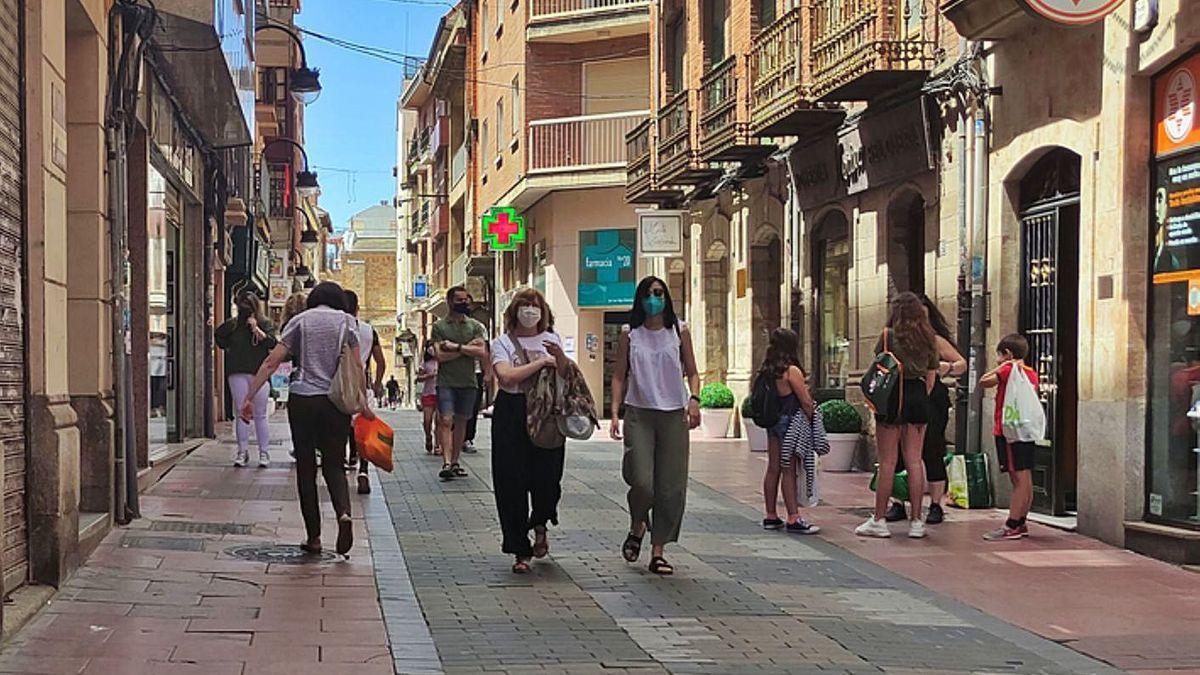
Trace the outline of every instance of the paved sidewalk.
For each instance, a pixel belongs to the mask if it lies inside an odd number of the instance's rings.
[[[179,464],[141,498],[142,518],[114,531],[38,617],[5,646],[0,662],[0,672],[134,675],[143,673],[264,674],[381,674],[394,672],[388,633],[381,614],[370,547],[362,518],[362,499],[353,494],[356,543],[348,562],[294,555],[303,535],[284,415],[272,419],[273,463],[269,469],[231,467],[232,443],[209,442]],[[332,549],[336,525],[322,486],[325,544]]]
[[[569,447],[560,528],[552,529],[550,558],[535,562],[533,574],[518,577],[510,572],[511,559],[500,552],[487,449],[463,459],[471,477],[444,484],[435,477],[441,459],[424,455],[415,413],[388,416],[397,428],[397,466],[381,480],[410,579],[445,673],[496,671],[524,672],[825,673],[927,673],[944,672],[1091,673],[1116,672],[1105,665],[932,592],[822,539],[761,531],[758,510],[693,480],[682,542],[667,551],[678,573],[661,579],[646,571],[646,550],[639,566],[627,565],[618,553],[628,525],[618,445],[599,441]]]

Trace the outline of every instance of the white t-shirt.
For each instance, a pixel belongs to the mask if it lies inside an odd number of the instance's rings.
[[[514,366],[521,366],[549,354],[543,343],[550,341],[562,347],[563,343],[560,337],[557,333],[546,331],[534,336],[516,338],[529,356],[529,361],[523,357],[520,350],[514,345],[509,335],[505,334],[492,342],[492,363],[497,364],[502,362]],[[517,394],[521,393],[520,387],[505,387],[501,384],[501,389],[509,393]]]
[[[357,324],[358,343],[360,346],[360,356],[365,369],[372,355],[374,344],[374,330],[372,326],[366,322],[359,320]]]

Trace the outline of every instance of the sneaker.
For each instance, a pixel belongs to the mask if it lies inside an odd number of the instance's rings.
[[[919,519],[910,520],[910,528],[908,534],[908,538],[918,539],[925,538],[926,536],[925,522]]]
[[[941,524],[944,520],[944,511],[942,506],[938,504],[932,504],[929,508],[927,517],[925,522],[928,524]]]
[[[260,451],[259,455],[258,466],[261,468],[269,468],[271,461],[269,452]]]
[[[995,530],[985,533],[983,536],[984,541],[1018,540],[1029,535],[1026,527],[1010,528],[1005,525]]]
[[[762,522],[762,526],[764,530],[775,531],[782,529],[785,524],[784,520],[777,518],[764,518]]]
[[[900,522],[908,519],[906,508],[903,503],[893,501],[885,515],[885,522]]]
[[[809,523],[803,519],[799,519],[795,522],[786,524],[786,532],[804,535],[809,535],[816,534],[820,531],[820,527]]]
[[[233,461],[233,465],[236,467],[245,467],[248,462],[248,452],[245,450],[238,450],[235,454]]]
[[[885,538],[891,538],[891,533],[888,528],[885,520],[875,519],[872,515],[861,525],[855,529],[855,534],[862,537]]]
[[[364,473],[359,473],[357,480],[357,494],[370,494],[371,490],[368,474]]]
[[[475,454],[478,452],[474,445],[472,441],[465,442],[463,447],[462,452],[466,454]]]

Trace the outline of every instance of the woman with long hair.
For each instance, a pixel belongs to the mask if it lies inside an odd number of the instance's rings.
[[[422,387],[419,400],[421,410],[423,414],[423,427],[425,438],[425,447],[427,454],[440,454],[441,450],[435,426],[438,406],[437,381],[438,368],[439,364],[433,342],[426,343],[422,353],[422,360],[415,379]]]
[[[338,526],[336,552],[346,555],[354,542],[348,485],[341,460],[349,427],[349,416],[337,408],[329,397],[332,382],[337,372],[343,346],[350,346],[354,364],[360,362],[360,347],[354,319],[346,313],[346,299],[342,288],[334,282],[322,282],[312,289],[307,298],[305,311],[292,318],[282,332],[278,343],[259,369],[251,385],[251,391],[265,383],[281,362],[292,355],[298,367],[298,378],[289,391],[288,416],[294,448],[298,493],[307,536],[300,549],[316,554],[321,551],[321,518],[316,481],[318,450],[327,458],[321,465],[321,470],[333,505]],[[241,407],[241,417],[247,421],[253,413],[253,401],[247,398]],[[366,419],[375,419],[368,406],[359,413]]]
[[[657,277],[647,277],[638,284],[630,314],[630,322],[620,335],[612,382],[611,435],[614,440],[624,440],[623,477],[630,488],[627,496],[631,518],[630,531],[622,547],[622,556],[629,562],[637,562],[646,530],[651,532],[652,553],[649,568],[654,574],[669,575],[675,571],[663,556],[665,544],[677,541],[685,508],[689,455],[689,431],[700,424],[699,395],[700,382],[689,328],[676,316],[667,284]],[[619,414],[623,402],[625,410],[623,435]]]
[[[255,390],[248,389],[255,374],[276,344],[273,327],[263,314],[261,301],[252,291],[242,291],[236,298],[237,315],[217,328],[214,335],[217,346],[225,352],[225,368],[228,387],[235,405],[249,398],[253,401],[253,418],[259,454],[258,467],[270,466],[268,409],[270,386],[265,385]],[[248,449],[250,424],[238,418],[234,423],[237,442],[237,448],[233,463],[237,467],[244,467],[249,462]]]
[[[544,558],[549,552],[547,523],[557,524],[557,506],[562,494],[561,485],[564,466],[564,447],[544,448],[535,446],[530,438],[527,423],[527,393],[542,369],[555,368],[564,375],[570,365],[560,337],[553,331],[554,317],[542,294],[535,289],[525,289],[516,293],[503,315],[503,334],[492,342],[492,363],[500,388],[494,406],[492,434],[492,466],[494,494],[503,535],[502,550],[516,558],[512,571],[519,574],[529,572],[530,558]],[[529,540],[530,528],[535,534],[533,545]]]
[[[306,310],[307,292],[301,291],[293,294],[287,298],[283,310],[280,331],[284,328],[292,318]]]
[[[806,375],[801,367],[799,357],[800,342],[797,334],[792,330],[780,327],[771,332],[768,348],[755,380],[756,387],[760,377],[769,380],[779,401],[780,416],[777,424],[768,430],[768,465],[763,482],[765,505],[764,529],[775,530],[786,528],[788,532],[800,534],[816,534],[820,529],[806,521],[800,516],[797,493],[796,466],[791,457],[784,457],[782,450],[783,440],[795,414],[802,413],[812,420],[815,412],[815,403],[807,386]],[[788,516],[786,523],[777,516],[777,495],[780,490],[781,475],[783,497]]]
[[[860,536],[886,538],[891,536],[885,518],[894,480],[894,471],[898,453],[902,454],[907,471],[910,494],[918,496],[915,502],[919,504],[925,491],[925,474],[922,456],[924,437],[930,416],[929,396],[940,365],[937,338],[924,305],[915,293],[903,292],[893,300],[891,316],[875,348],[876,355],[889,350],[902,364],[902,381],[894,391],[886,409],[876,412],[878,462],[879,466],[874,513],[854,531]],[[924,519],[920,508],[914,508],[908,534],[909,538],[922,538],[926,535]]]
[[[945,460],[946,432],[951,404],[950,391],[941,378],[949,376],[958,377],[967,371],[967,362],[954,345],[951,329],[945,317],[936,305],[928,296],[921,294],[920,298],[925,308],[932,327],[937,337],[939,364],[937,375],[929,395],[929,420],[924,437],[922,458],[931,502],[926,517],[926,524],[937,524],[943,522],[945,516],[942,503],[947,489],[947,476]],[[903,502],[893,501],[886,516],[888,522],[902,521],[908,517]],[[903,458],[897,458],[896,473],[904,469]],[[914,508],[920,509],[919,501]]]

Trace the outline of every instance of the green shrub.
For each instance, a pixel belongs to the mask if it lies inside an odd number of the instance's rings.
[[[718,382],[714,382],[706,385],[701,389],[700,396],[700,407],[708,409],[732,409],[735,405],[735,398],[731,390],[725,384]]]
[[[817,407],[823,418],[825,428],[828,433],[839,433],[856,434],[861,432],[862,424],[862,419],[855,407],[844,400],[837,399],[824,402]]]
[[[741,415],[743,419],[750,420],[753,414],[751,397],[745,397],[741,406]]]

